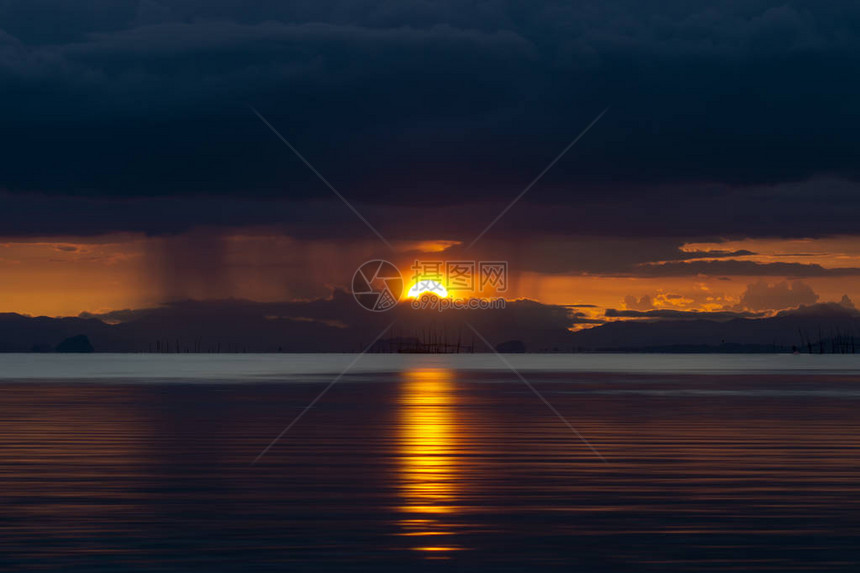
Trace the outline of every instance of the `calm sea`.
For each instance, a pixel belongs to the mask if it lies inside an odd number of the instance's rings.
[[[860,357],[849,355],[799,356],[590,355],[508,356],[527,384],[491,355],[428,356],[374,355],[364,356],[253,466],[253,461],[355,357],[349,355],[0,355],[0,568],[12,570],[83,571],[398,571],[443,569],[501,571],[860,571]]]

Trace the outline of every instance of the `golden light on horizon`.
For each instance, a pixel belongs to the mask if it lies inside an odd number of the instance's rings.
[[[91,236],[0,237],[0,312],[37,316],[76,316],[83,312],[98,314],[116,310],[154,308],[171,301],[239,299],[260,302],[327,300],[354,271],[355,261],[369,259],[375,247],[374,241],[344,244],[334,240],[300,240],[270,228],[235,228],[231,229],[191,231],[177,235],[153,237],[131,232]],[[726,241],[685,243],[680,250],[706,260],[726,262],[726,252],[738,252],[730,258],[757,264],[784,263],[822,266],[812,276],[714,275],[640,276],[629,274],[550,273],[513,266],[509,286],[503,294],[505,300],[529,299],[545,305],[577,306],[576,311],[594,320],[602,320],[606,309],[628,309],[628,300],[648,300],[654,309],[713,311],[737,306],[749,285],[761,281],[801,280],[819,295],[819,301],[838,301],[845,295],[860,301],[860,287],[855,275],[830,271],[860,266],[860,236],[835,236],[805,239],[759,238]],[[433,253],[445,252],[454,242],[434,240],[397,244],[402,257],[394,261],[405,279],[418,278],[407,282],[400,300],[411,300],[432,294],[443,299],[468,293],[471,298],[496,296],[491,287],[467,291],[427,272],[411,276],[406,267],[416,258],[405,250]],[[579,322],[574,329],[595,327],[599,322]],[[200,256],[201,249],[204,254],[212,252],[218,257]],[[678,263],[671,259],[654,263]]]

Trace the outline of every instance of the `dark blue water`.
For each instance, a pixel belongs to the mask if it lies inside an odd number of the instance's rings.
[[[315,374],[279,382],[205,383],[63,380],[0,382],[0,558],[7,568],[74,571],[423,570],[445,569],[503,571],[857,571],[860,563],[860,376],[849,374],[715,374],[531,372],[527,378],[606,460],[602,461],[521,382],[508,372],[427,367],[346,376],[254,466],[252,460],[323,388],[331,377]]]

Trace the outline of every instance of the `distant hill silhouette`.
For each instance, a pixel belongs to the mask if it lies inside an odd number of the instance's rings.
[[[771,317],[721,311],[717,313],[642,312],[630,314],[634,319],[609,323],[571,333],[572,324],[597,322],[563,307],[539,304],[533,301],[510,301],[505,310],[439,311],[417,312],[405,306],[385,313],[371,313],[359,307],[349,294],[337,290],[331,298],[308,301],[265,303],[237,300],[177,302],[154,308],[66,318],[29,317],[16,314],[0,314],[0,352],[60,351],[145,352],[357,352],[373,341],[384,328],[396,320],[397,324],[387,338],[402,340],[431,331],[448,343],[461,342],[464,348],[474,345],[475,352],[490,351],[467,327],[466,320],[498,348],[506,352],[529,351],[585,352],[604,351],[660,352],[764,352],[800,350],[806,352],[860,352],[860,312],[841,303],[823,303],[783,312]],[[373,351],[387,351],[380,342]]]
[[[800,351],[829,352],[850,349],[851,341],[855,339],[860,353],[860,311],[834,303],[824,303],[782,312],[771,318],[739,318],[718,321],[701,319],[612,322],[596,328],[578,332],[573,335],[573,344],[581,350],[596,351],[600,350],[650,352],[699,352],[714,351],[737,352],[762,352],[791,350],[796,347]],[[833,348],[833,344],[843,344],[846,348]]]

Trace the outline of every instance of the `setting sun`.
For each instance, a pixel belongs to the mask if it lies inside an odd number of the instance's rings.
[[[440,298],[445,298],[449,296],[447,290],[440,282],[433,280],[418,280],[410,289],[407,294],[407,298],[419,298],[425,294],[432,294]]]

